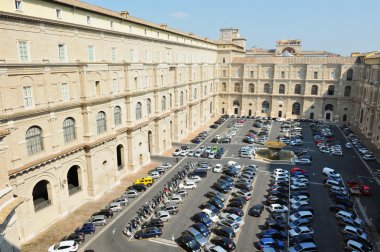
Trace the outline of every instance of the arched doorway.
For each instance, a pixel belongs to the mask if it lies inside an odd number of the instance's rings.
[[[46,180],[41,180],[34,186],[32,194],[33,198],[34,209],[35,211],[36,212],[51,205],[52,203],[52,193],[51,184]]]
[[[151,154],[153,146],[152,145],[152,131],[149,130],[148,133],[148,150]]]
[[[80,167],[76,165],[73,165],[69,170],[67,174],[67,179],[68,189],[69,195],[75,194],[77,192],[81,191],[81,184]]]
[[[327,121],[331,121],[333,117],[333,110],[334,108],[332,104],[328,104],[326,105],[325,106],[325,120]]]
[[[249,109],[249,116],[252,116],[252,111],[253,110]]]
[[[347,120],[347,115],[345,113],[343,116],[343,121],[346,122]]]
[[[124,168],[125,161],[124,160],[124,149],[123,144],[122,146],[121,144],[116,147],[117,160],[117,164],[118,170],[120,170]]]
[[[311,112],[309,117],[310,119],[314,119],[314,112]]]
[[[278,117],[280,117],[281,119],[282,115],[282,111],[280,111],[282,110],[278,111]]]

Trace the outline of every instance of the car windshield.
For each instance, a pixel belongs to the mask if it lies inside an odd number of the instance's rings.
[[[196,245],[196,241],[194,240],[190,240],[188,243],[189,248],[190,247],[194,247]]]
[[[198,239],[198,240],[203,238],[203,237],[200,233],[196,233],[198,234],[195,234],[195,238]]]
[[[296,231],[294,232],[300,233],[301,231],[302,230],[298,227],[297,226],[294,230]]]

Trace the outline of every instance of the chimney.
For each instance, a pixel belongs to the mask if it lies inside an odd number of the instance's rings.
[[[121,11],[120,14],[122,17],[127,18],[129,16],[129,12],[127,11]]]

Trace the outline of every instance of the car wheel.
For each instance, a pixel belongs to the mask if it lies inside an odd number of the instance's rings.
[[[158,238],[160,236],[156,235],[155,234],[155,238]]]
[[[96,232],[91,232],[91,234],[94,234]]]
[[[141,240],[143,238],[141,236],[137,239]]]

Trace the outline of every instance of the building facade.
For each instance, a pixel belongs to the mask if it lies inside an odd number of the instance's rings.
[[[358,81],[364,66],[356,61],[357,57],[343,57],[323,52],[302,52],[300,40],[279,40],[274,50],[246,50],[238,29],[222,29],[220,40],[212,40],[169,28],[166,24],[155,24],[130,16],[128,12],[116,12],[73,0],[5,0],[1,2],[0,19],[0,112],[0,155],[3,166],[0,175],[2,230],[0,249],[6,251],[28,241],[57,220],[68,214],[88,200],[97,198],[117,184],[125,176],[134,172],[150,161],[150,157],[161,153],[217,115],[228,114],[293,118],[308,118],[339,122],[356,120],[357,112],[354,108],[353,98],[358,91]]]

